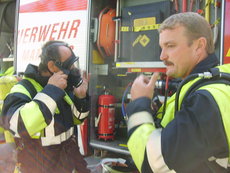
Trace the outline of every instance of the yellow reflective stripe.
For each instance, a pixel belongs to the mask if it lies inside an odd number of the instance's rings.
[[[24,79],[26,79],[30,81],[32,83],[36,90],[38,92],[42,91],[43,88],[39,83],[34,80],[30,78],[24,77]],[[64,99],[70,106],[73,102],[72,101],[66,93],[66,97],[65,95]],[[55,112],[55,114],[59,114],[60,112],[61,111],[57,108],[59,107],[56,107]]]
[[[155,124],[143,124],[134,131],[128,141],[127,145],[131,155],[139,171],[141,171],[141,167],[144,160],[144,156],[147,142],[148,142],[149,137],[154,130],[156,129],[154,125]]]
[[[174,95],[169,98],[171,99],[168,99],[166,104],[167,110],[166,108],[165,114],[161,122],[161,125],[164,127],[170,122],[174,119],[175,102],[175,100],[176,92]],[[193,80],[188,82],[186,85],[184,85],[180,93],[179,99],[179,103],[178,105],[179,109],[177,110],[180,110],[182,99],[183,101],[184,96],[189,88],[190,88],[192,84],[201,79],[202,78],[197,78]],[[162,116],[161,116],[162,114],[164,105],[162,105],[160,109],[159,108],[157,115],[158,113],[158,118],[160,118],[160,120]]]
[[[13,135],[7,130],[5,130],[4,133],[6,143],[13,143],[14,141]]]
[[[3,133],[4,131],[4,130],[1,126],[0,128],[0,133]]]
[[[41,112],[39,107],[38,104],[33,101],[30,101],[32,102],[26,104],[21,108],[20,113],[25,126],[30,136],[32,136],[39,132],[43,130],[47,125],[43,116],[42,112]],[[34,128],[35,127],[37,128]]]
[[[154,30],[159,29],[160,24],[155,24],[151,25],[139,26],[133,27],[125,26],[121,26],[120,31],[123,32],[138,32],[143,31]]]
[[[78,125],[82,123],[81,121],[74,116],[73,117],[74,125]]]
[[[25,79],[31,82],[34,87],[38,93],[39,92],[44,88],[39,84],[39,83],[34,80],[30,78],[25,77],[22,79]]]
[[[67,93],[65,93],[64,100],[70,105],[74,104],[73,103],[73,102],[70,97],[69,97]]]
[[[64,99],[70,106],[73,105],[73,102],[70,97],[69,97],[67,93],[65,93]],[[55,114],[60,114],[60,109],[59,111],[58,107],[56,107],[55,112]]]
[[[25,87],[19,84],[17,84],[11,89],[10,93],[21,93],[26,95],[31,99],[32,99],[29,92],[27,91]]]
[[[198,89],[204,89],[210,92],[213,96],[219,107],[221,113],[224,126],[227,137],[228,144],[229,150],[230,151],[230,126],[229,109],[230,91],[230,87],[229,85],[217,84],[209,84],[211,85],[207,85],[200,88]],[[229,154],[229,164],[230,162],[230,153]],[[229,103],[226,103],[227,102]]]
[[[40,139],[41,135],[41,133],[39,132],[37,133],[32,136],[31,137],[31,138],[36,139]]]

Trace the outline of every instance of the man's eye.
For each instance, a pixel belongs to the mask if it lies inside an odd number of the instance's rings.
[[[174,45],[170,44],[168,44],[167,47],[170,48],[174,47]]]

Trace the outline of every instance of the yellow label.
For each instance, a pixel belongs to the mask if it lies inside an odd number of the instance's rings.
[[[120,28],[121,32],[135,32],[146,31],[159,29],[160,24],[154,24],[152,25],[138,26],[135,27],[123,26]]]
[[[150,25],[135,27],[133,28],[133,32],[147,31],[150,30],[155,30],[159,28],[160,24],[152,24],[154,25]]]
[[[128,75],[125,74],[117,74],[118,77],[124,77]]]
[[[132,65],[136,63],[134,62],[125,62],[124,64]]]
[[[137,27],[142,27],[143,26],[152,25],[156,24],[156,18],[154,17],[146,17],[148,18],[143,18],[135,19],[134,21],[134,25],[132,26]]]
[[[123,62],[122,64],[120,63],[116,63],[116,67],[121,67],[125,65],[132,65],[136,63],[134,62]]]
[[[127,26],[122,26],[121,28],[121,32],[129,32],[130,30],[131,29]]]
[[[230,47],[226,55],[226,57],[230,57]]]
[[[134,72],[141,72],[141,69],[139,68],[133,68],[129,71]]]
[[[120,63],[116,63],[116,67],[120,67],[122,65]]]

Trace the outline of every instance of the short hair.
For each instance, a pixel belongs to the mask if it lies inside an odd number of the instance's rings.
[[[211,27],[204,17],[203,17],[197,13],[193,12],[187,12],[183,13],[179,13],[172,15],[163,21],[158,30],[160,34],[163,30],[169,29],[173,29],[178,26],[183,26],[185,29],[185,33],[188,39],[188,44],[190,45],[192,42],[193,41],[201,37],[202,37],[206,38],[207,42],[206,51],[210,54],[214,52],[215,50],[213,40],[213,36],[212,32]]]
[[[68,44],[62,41],[56,40],[51,40],[47,42],[42,46],[42,50],[40,55],[41,61],[39,65],[39,70],[42,71],[47,71],[48,69],[47,65],[50,60],[57,61],[59,61],[61,58],[59,50],[58,50],[60,46],[65,46],[69,48],[71,51],[71,49],[68,45]]]

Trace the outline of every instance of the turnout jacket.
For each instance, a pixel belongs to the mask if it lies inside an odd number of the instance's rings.
[[[174,112],[175,100],[175,95],[171,96],[166,105],[166,111],[164,116],[160,117],[163,105],[159,110],[157,114],[161,119],[161,128],[156,128],[154,121],[153,112],[151,108],[151,100],[145,97],[139,98],[128,104],[127,109],[127,113],[129,117],[128,124],[128,136],[129,134],[128,146],[129,150],[138,169],[143,173],[154,172],[189,172],[193,173],[224,172],[230,172],[229,166],[230,128],[229,103],[230,105],[230,86],[222,83],[212,84],[206,85],[193,92],[183,99],[186,92],[197,79],[197,78],[183,85],[181,92],[179,105],[179,109],[176,113]],[[211,53],[208,57],[197,65],[190,75],[207,71],[211,68],[215,67],[218,63],[216,56]],[[229,73],[229,65],[225,65],[218,67],[221,71]]]
[[[55,86],[44,83],[43,77],[39,75],[38,70],[36,66],[30,64],[27,68],[24,75],[24,79],[13,87],[11,91],[4,101],[4,104],[1,117],[1,120],[5,129],[9,129],[13,133],[16,138],[31,138],[40,140],[42,146],[48,146],[56,144],[60,144],[65,141],[69,139],[74,133],[74,125],[79,124],[88,116],[89,104],[89,98],[79,99],[72,94],[72,95]]]

